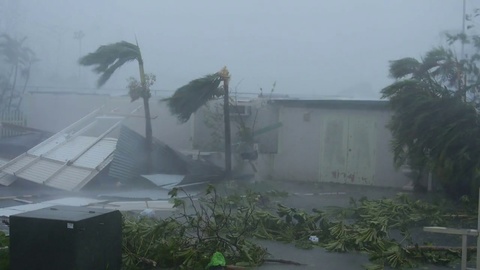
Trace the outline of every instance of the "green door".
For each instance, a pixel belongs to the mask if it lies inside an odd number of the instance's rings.
[[[375,168],[376,160],[376,121],[367,115],[351,115],[349,118],[348,154],[347,159],[347,171],[346,182],[348,183],[370,185],[374,183]]]
[[[348,119],[346,116],[337,114],[325,114],[322,122],[321,135],[320,171],[319,170],[320,181],[325,182],[338,182],[343,183],[345,178],[341,175],[345,174],[347,167],[348,131]]]
[[[332,113],[323,115],[321,139],[319,175],[320,181],[325,182],[348,183],[369,185],[373,184],[374,180],[376,156],[376,121],[369,115]]]

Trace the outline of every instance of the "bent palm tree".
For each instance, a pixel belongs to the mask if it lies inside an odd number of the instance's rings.
[[[24,45],[26,37],[18,40],[13,38],[6,34],[2,34],[0,37],[0,55],[4,56],[5,62],[11,67],[7,77],[9,86],[0,93],[0,104],[4,101],[5,96],[9,91],[8,103],[5,107],[10,111],[12,104],[12,102],[16,95],[19,96],[16,92],[17,84],[19,81],[19,76],[25,78],[24,85],[22,93],[24,93],[28,82],[30,69],[32,64],[37,61],[35,54],[32,50]],[[17,109],[21,102],[21,98],[19,103]]]
[[[147,170],[149,174],[152,169],[152,131],[149,105],[149,101],[151,94],[146,84],[146,79],[144,69],[144,64],[139,46],[125,41],[115,43],[101,46],[95,52],[87,54],[79,59],[79,64],[85,66],[95,66],[93,70],[96,74],[101,74],[97,82],[97,86],[100,87],[104,85],[116,70],[128,62],[137,60],[139,67],[141,90],[134,95],[130,92],[130,96],[133,102],[138,98],[142,98],[145,112],[145,131],[146,141],[147,163]]]
[[[207,75],[201,78],[190,81],[188,84],[181,87],[176,90],[172,97],[165,99],[172,114],[177,116],[180,122],[184,123],[189,120],[192,114],[209,101],[223,95],[224,99],[224,115],[225,137],[225,171],[226,177],[231,176],[231,140],[229,98],[229,84],[230,74],[225,66],[221,71],[213,74]],[[223,81],[223,87],[219,86]]]
[[[479,70],[477,66],[480,61],[480,42],[474,46],[475,53],[468,59],[458,59],[453,50],[446,48],[435,48],[426,53],[421,61],[411,58],[405,58],[390,62],[390,74],[396,81],[382,90],[383,98],[389,98],[393,114],[388,126],[392,134],[392,148],[396,165],[400,166],[406,164],[419,173],[419,179],[422,171],[428,170],[439,179],[444,188],[450,195],[455,197],[467,194],[473,190],[477,190],[480,179],[480,139],[480,120],[474,99],[478,91],[480,84]],[[477,192],[471,192],[474,197]]]

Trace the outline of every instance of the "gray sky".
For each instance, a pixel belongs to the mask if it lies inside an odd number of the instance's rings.
[[[388,77],[388,61],[408,56],[419,57],[427,50],[442,43],[441,31],[460,31],[462,18],[462,0],[304,0],[300,1],[274,0],[211,1],[147,0],[3,0],[4,25],[14,37],[28,36],[28,46],[35,50],[41,61],[36,64],[32,86],[81,87],[94,89],[96,76],[87,68],[78,69],[77,60],[80,55],[95,50],[98,46],[123,40],[134,42],[136,34],[144,57],[146,71],[156,74],[158,80],[153,89],[174,90],[194,78],[215,72],[226,64],[232,74],[232,86],[237,85],[241,81],[237,91],[258,93],[261,86],[268,91],[273,83],[278,82],[275,91],[292,95],[316,97],[334,95],[370,98],[378,97],[378,91],[392,81]],[[125,93],[126,77],[139,75],[136,62],[124,66],[99,92],[117,89],[117,93]],[[80,53],[79,42],[73,38],[74,31],[82,30],[85,34]],[[467,0],[468,13],[473,9],[472,0]]]

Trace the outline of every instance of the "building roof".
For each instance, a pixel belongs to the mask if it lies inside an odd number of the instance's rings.
[[[296,107],[306,107],[313,108],[311,107],[322,108],[337,108],[341,107],[346,108],[356,108],[360,109],[364,108],[371,109],[389,109],[389,100],[372,100],[350,99],[278,99],[276,100],[271,100],[269,104],[276,104],[285,106]]]
[[[2,172],[0,172],[0,181],[1,183],[5,183],[5,185],[9,185],[15,181],[16,179],[16,177],[12,175],[7,174]],[[0,167],[8,163],[8,160],[7,160],[0,158]]]
[[[78,190],[84,186],[106,166],[113,158],[112,154],[115,149],[117,140],[113,138],[108,138],[107,135],[115,128],[119,125],[123,118],[116,118],[112,121],[106,121],[107,118],[97,115],[98,111],[96,111],[80,120],[19,156],[0,167],[1,172],[37,183],[60,189],[72,191]],[[0,177],[0,184],[5,185],[10,185],[11,181],[3,181],[4,179]]]

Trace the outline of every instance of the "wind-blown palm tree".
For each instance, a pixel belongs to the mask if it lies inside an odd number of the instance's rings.
[[[97,86],[100,87],[104,85],[116,70],[128,62],[134,61],[138,61],[141,87],[140,91],[136,91],[134,96],[132,91],[129,91],[132,101],[142,97],[145,114],[145,128],[147,161],[147,171],[150,173],[152,169],[152,131],[149,101],[151,94],[146,84],[146,77],[144,69],[144,64],[139,46],[125,41],[115,43],[101,46],[95,51],[84,56],[79,59],[79,64],[85,66],[95,66],[93,70],[96,74],[101,74],[97,82]]]
[[[9,89],[3,89],[2,93],[0,93],[0,103],[3,103],[8,91],[9,92],[8,103],[5,107],[10,110],[12,102],[16,95],[16,88],[19,76],[24,78],[24,84],[22,94],[25,92],[26,86],[30,77],[30,71],[32,64],[39,60],[35,57],[35,53],[29,48],[23,45],[27,37],[18,40],[13,38],[6,34],[2,34],[0,37],[0,55],[2,55],[6,64],[10,66],[9,74],[6,76],[9,84]],[[17,103],[17,108],[20,106],[21,98],[18,105]]]
[[[382,90],[383,98],[388,98],[393,111],[393,115],[388,126],[392,133],[392,148],[396,165],[408,164],[418,172],[429,170],[438,178],[446,191],[455,197],[468,194],[473,190],[472,195],[478,195],[476,191],[480,180],[480,120],[474,99],[478,92],[480,84],[480,74],[477,66],[480,62],[480,43],[472,43],[471,54],[469,58],[459,59],[453,49],[440,47],[430,50],[420,61],[413,58],[405,58],[390,62],[390,74],[396,81]]]
[[[180,122],[184,123],[184,122],[188,121],[192,114],[209,101],[222,96],[224,97],[224,116],[225,138],[225,171],[226,177],[231,177],[231,134],[230,125],[229,92],[229,86],[230,74],[225,66],[221,71],[191,81],[187,84],[177,89],[171,97],[163,100],[166,100],[172,114],[177,116]],[[219,85],[223,82],[223,86]]]

